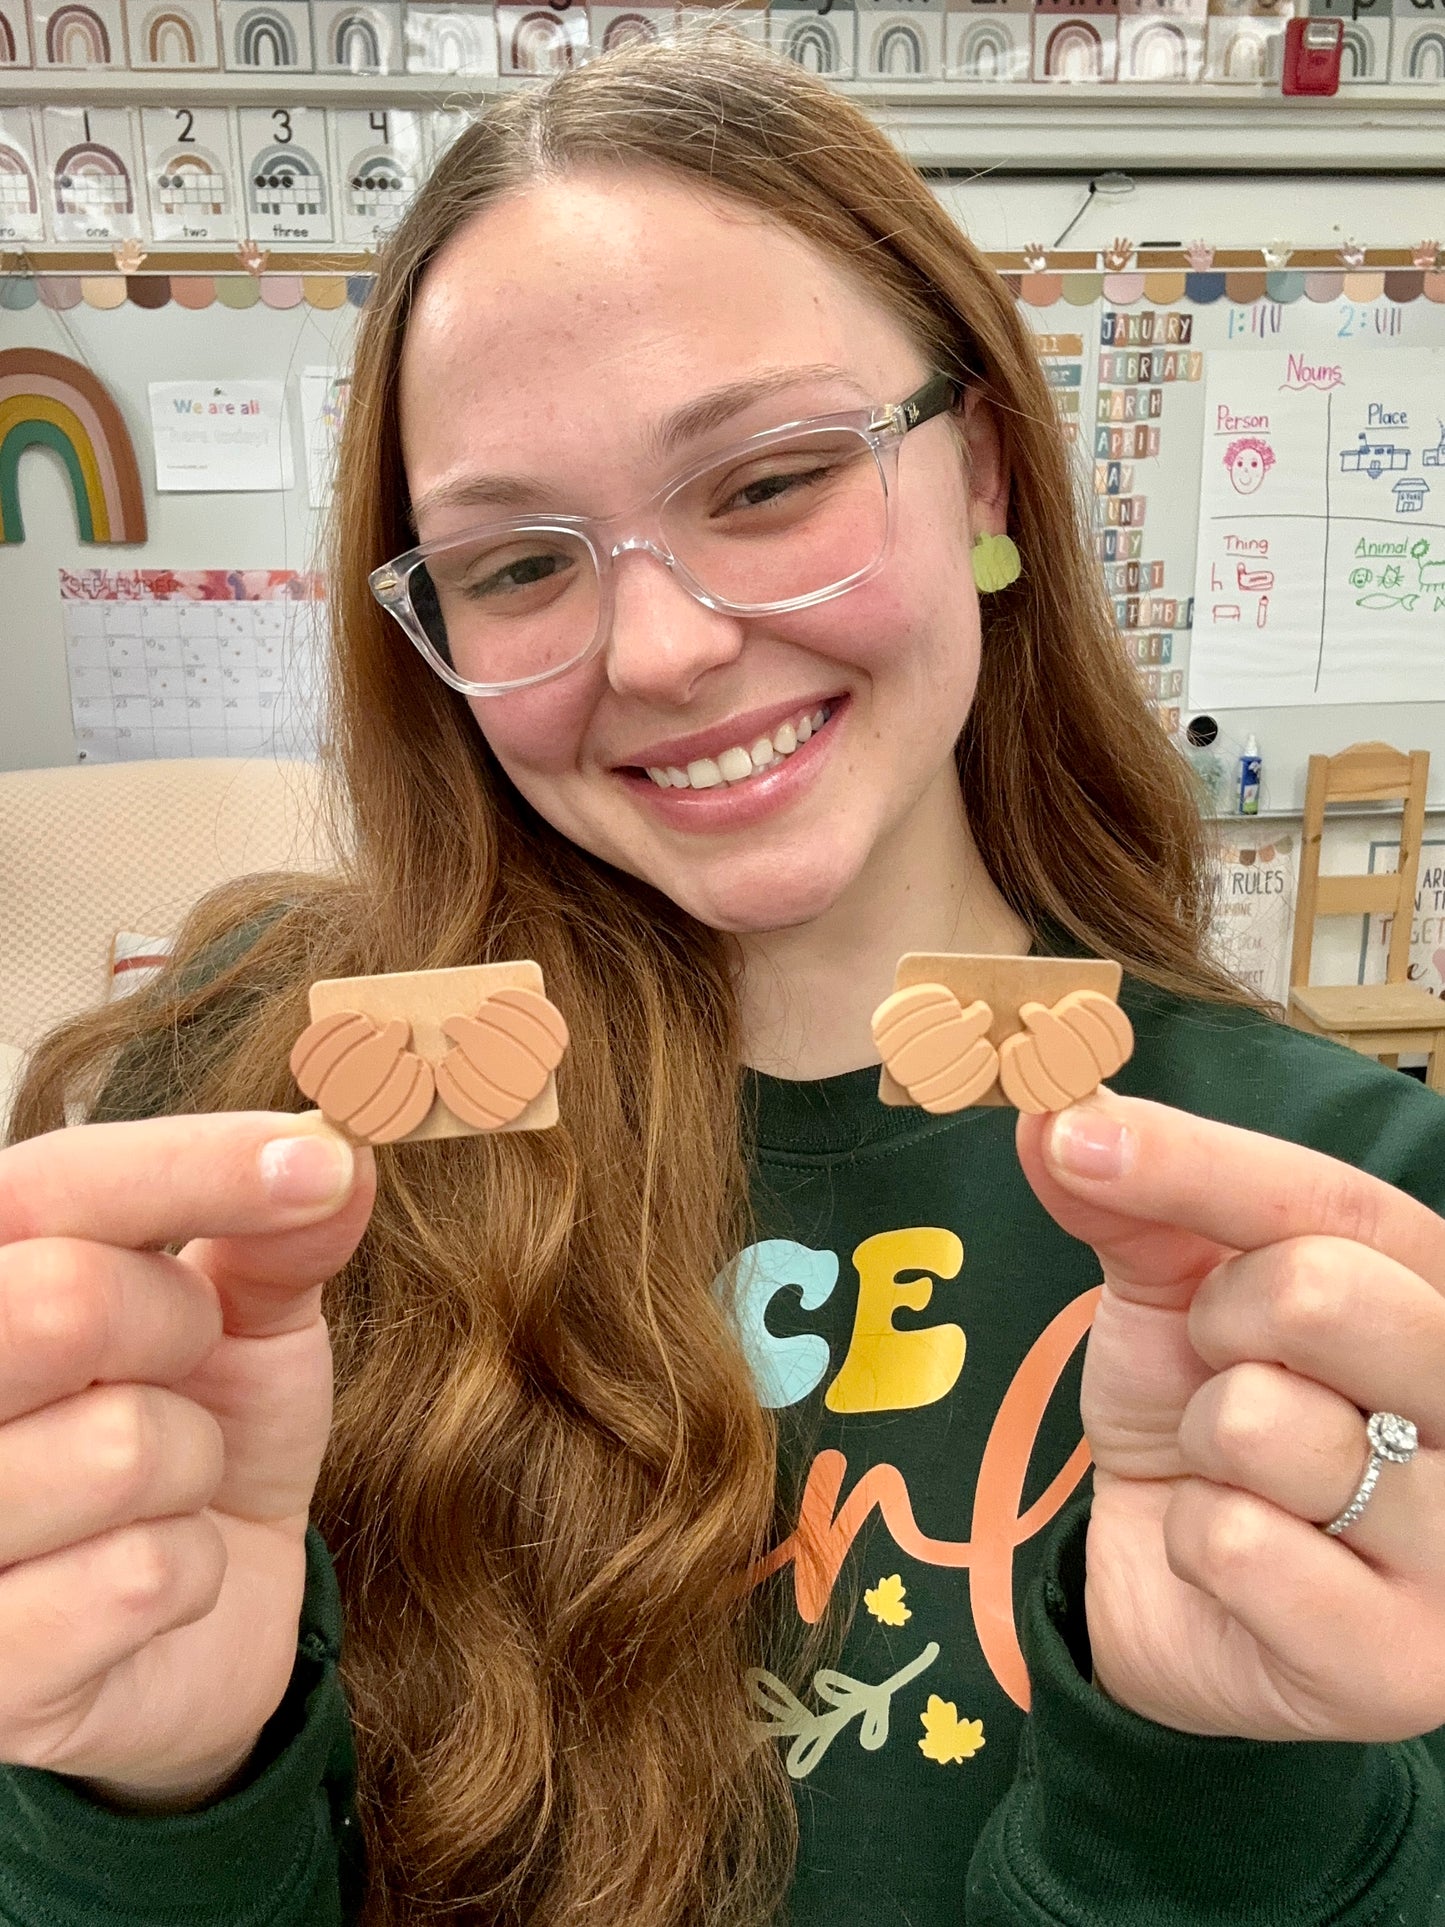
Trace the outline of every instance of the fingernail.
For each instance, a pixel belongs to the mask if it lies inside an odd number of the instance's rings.
[[[1075,1176],[1099,1180],[1112,1180],[1123,1176],[1133,1165],[1138,1143],[1134,1134],[1122,1121],[1099,1110],[1077,1106],[1059,1114],[1054,1121],[1049,1141],[1050,1159],[1061,1169]]]
[[[331,1134],[305,1133],[275,1139],[263,1145],[259,1159],[262,1180],[271,1199],[278,1204],[296,1207],[312,1207],[340,1201],[350,1188],[354,1173],[354,1158],[350,1147],[340,1138]]]

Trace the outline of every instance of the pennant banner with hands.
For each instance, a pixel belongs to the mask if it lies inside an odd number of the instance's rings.
[[[1086,1610],[1096,1686],[1138,1715],[1189,1734],[1271,1740],[1400,1741],[1445,1724],[1445,1219],[1383,1181],[1311,1149],[1104,1091],[1058,1115],[1019,1118],[1019,1158],[1036,1195],[1062,1228],[1097,1251],[1105,1284],[1085,1355],[1080,1410],[1097,1469],[1087,1544]],[[1372,1454],[1365,1423],[1372,1412],[1396,1413],[1416,1425],[1419,1446],[1406,1463],[1385,1463],[1363,1512],[1337,1537],[1323,1530],[1351,1505]]]

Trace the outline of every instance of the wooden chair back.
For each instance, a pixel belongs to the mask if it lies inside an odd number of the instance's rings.
[[[1331,757],[1315,754],[1309,760],[1289,985],[1308,986],[1316,918],[1329,915],[1379,913],[1392,916],[1385,981],[1402,984],[1407,978],[1429,767],[1427,750],[1401,751],[1381,742],[1358,743]],[[1320,859],[1326,804],[1395,801],[1403,803],[1398,871],[1394,874],[1320,875]]]

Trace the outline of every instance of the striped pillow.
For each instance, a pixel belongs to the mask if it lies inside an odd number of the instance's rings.
[[[168,962],[173,946],[173,939],[152,937],[121,930],[112,940],[109,976],[109,996],[113,998],[133,993],[151,983]]]

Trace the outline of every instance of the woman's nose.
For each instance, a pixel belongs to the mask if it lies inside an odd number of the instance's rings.
[[[612,616],[607,651],[608,680],[614,691],[652,702],[681,706],[691,698],[699,681],[711,670],[738,658],[745,633],[740,619],[710,609],[696,599],[678,578],[666,556],[652,546],[638,544],[614,560]]]

